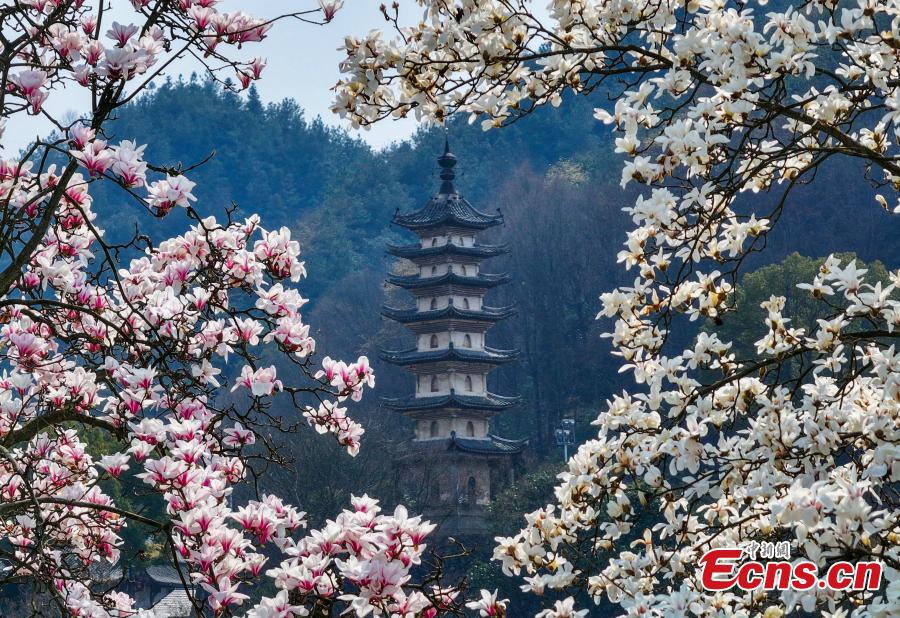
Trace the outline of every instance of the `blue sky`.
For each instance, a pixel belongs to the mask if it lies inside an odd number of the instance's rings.
[[[329,111],[332,95],[330,89],[339,77],[338,65],[342,54],[337,50],[346,34],[360,34],[387,26],[379,10],[380,1],[366,0],[347,0],[344,7],[330,24],[321,27],[295,22],[278,22],[264,42],[247,47],[248,55],[266,57],[268,64],[257,87],[265,102],[291,98],[297,100],[311,118],[319,115],[329,124],[340,126],[344,124]],[[3,141],[3,155],[14,155],[36,135],[48,133],[50,125],[46,119],[18,116],[9,121]],[[261,17],[269,17],[314,6],[314,0],[268,0],[256,3],[228,0],[221,5],[227,10],[251,6],[250,12]],[[368,131],[359,131],[358,135],[377,148],[407,137],[417,128],[413,120],[395,121],[387,120]],[[80,115],[87,109],[87,94],[70,87],[67,91],[53,93],[48,101],[48,110],[58,117],[72,113]],[[113,0],[119,22],[133,21],[132,12],[122,0]],[[186,61],[172,68],[170,75],[189,74],[199,68],[195,63]],[[416,8],[404,12],[407,19],[418,17]],[[140,141],[142,136],[133,136]]]

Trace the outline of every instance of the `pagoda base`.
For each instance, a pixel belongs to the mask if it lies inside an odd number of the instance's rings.
[[[493,536],[494,531],[490,518],[490,513],[486,507],[477,505],[473,507],[463,504],[454,508],[452,505],[444,506],[426,507],[422,517],[437,526],[433,536],[440,538],[447,538],[462,539],[474,537],[482,537]]]
[[[515,481],[517,471],[521,466],[521,453],[524,442],[512,441],[492,436],[486,439],[458,438],[454,436],[448,439],[413,440],[404,444],[400,455],[395,460],[396,486],[399,491],[397,502],[408,505],[411,511],[423,514],[424,518],[438,526],[435,535],[440,538],[489,536],[493,534],[489,505],[498,493]]]

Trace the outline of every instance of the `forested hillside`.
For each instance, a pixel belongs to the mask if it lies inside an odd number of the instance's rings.
[[[403,374],[377,361],[377,349],[385,345],[396,347],[403,333],[380,318],[380,306],[387,296],[395,306],[406,300],[381,283],[391,265],[384,255],[384,243],[401,238],[389,221],[394,211],[420,206],[438,187],[435,160],[445,139],[442,129],[423,130],[407,142],[376,153],[359,140],[307,117],[293,100],[264,106],[252,90],[246,99],[223,91],[205,81],[170,82],[127,107],[113,125],[118,140],[138,135],[153,144],[152,158],[187,167],[206,161],[191,172],[201,213],[220,213],[234,203],[238,215],[258,212],[268,227],[288,225],[301,242],[310,275],[302,290],[312,299],[306,317],[331,349],[347,356],[368,353],[376,367],[379,395],[394,395],[412,388]],[[496,391],[523,395],[523,405],[499,420],[506,435],[532,438],[532,453],[541,458],[557,456],[551,433],[561,415],[578,417],[580,439],[591,434],[589,423],[606,397],[625,386],[595,319],[599,292],[628,281],[615,265],[628,217],[620,209],[633,199],[619,188],[620,165],[614,159],[611,134],[592,117],[593,101],[582,98],[558,109],[546,109],[502,131],[482,132],[477,124],[452,123],[446,132],[459,161],[457,187],[480,210],[502,209],[507,224],[497,233],[513,252],[488,266],[510,272],[515,278],[497,294],[518,307],[518,315],[492,333],[494,344],[522,349],[520,361],[498,372]],[[856,171],[827,165],[814,185],[794,191],[783,209],[784,225],[770,238],[766,261],[778,261],[794,251],[816,258],[834,249],[854,252],[867,262],[878,258],[890,268],[900,265],[897,220],[882,213]],[[296,475],[279,476],[279,484],[292,484],[288,491],[305,495],[304,508],[324,513],[335,510],[352,479],[357,490],[377,491],[391,482],[385,461],[392,443],[406,438],[404,426],[377,409],[377,398],[371,397],[363,414],[370,434],[358,461],[319,456],[332,447],[320,441],[304,441],[293,453],[330,482],[298,488]],[[97,199],[97,209],[117,221],[110,234],[131,234],[137,215],[109,195]],[[156,238],[181,232],[184,221],[176,212],[141,230]],[[696,325],[678,331],[681,338],[691,333]]]

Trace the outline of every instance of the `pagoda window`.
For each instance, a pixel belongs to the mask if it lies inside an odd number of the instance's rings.
[[[475,437],[475,429],[474,424],[472,421],[468,421],[466,427],[466,436],[469,437]]]
[[[471,337],[468,333],[464,336],[463,343],[463,347],[470,348],[472,347],[472,342]]]
[[[431,275],[434,276],[437,274],[437,266],[432,266],[431,269]]]
[[[467,487],[467,501],[469,505],[474,505],[476,501],[477,487],[477,483],[475,478],[472,476],[468,478]]]
[[[468,298],[463,298],[463,308],[466,309],[470,309],[470,303]]]
[[[465,389],[468,393],[473,391],[473,384],[472,377],[468,375],[465,378]]]
[[[429,433],[432,438],[438,437],[439,426],[437,421],[432,421],[430,424],[430,429]]]
[[[430,302],[430,310],[435,310],[438,308],[437,305],[437,298],[432,298]]]
[[[431,246],[433,247],[437,245],[438,238],[437,237],[433,237],[431,240]]]
[[[432,334],[430,339],[429,348],[434,349],[438,348],[439,342],[438,343],[438,338],[436,334]]]
[[[434,376],[431,378],[430,391],[433,392],[438,392],[439,390],[439,381],[438,376]]]

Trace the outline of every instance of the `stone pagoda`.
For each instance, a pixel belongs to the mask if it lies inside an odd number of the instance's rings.
[[[429,519],[438,524],[441,536],[480,535],[488,532],[485,509],[498,489],[512,481],[518,458],[526,441],[506,439],[490,433],[491,418],[516,404],[519,398],[498,395],[488,391],[488,375],[494,368],[515,358],[518,352],[487,347],[485,337],[492,325],[514,313],[511,308],[486,306],[483,299],[491,289],[509,280],[507,275],[483,273],[481,261],[505,253],[507,247],[478,243],[479,232],[502,223],[502,216],[482,213],[457,193],[454,184],[456,159],[447,146],[439,160],[441,184],[439,193],[418,211],[395,215],[392,222],[417,234],[417,243],[388,247],[388,254],[410,261],[415,267],[412,275],[390,275],[387,282],[408,290],[415,298],[415,307],[401,309],[384,306],[383,315],[405,325],[416,337],[416,346],[405,351],[383,351],[381,359],[406,368],[415,376],[415,393],[409,397],[385,400],[386,406],[414,420],[416,434],[397,461],[398,483],[404,499],[418,504]]]

